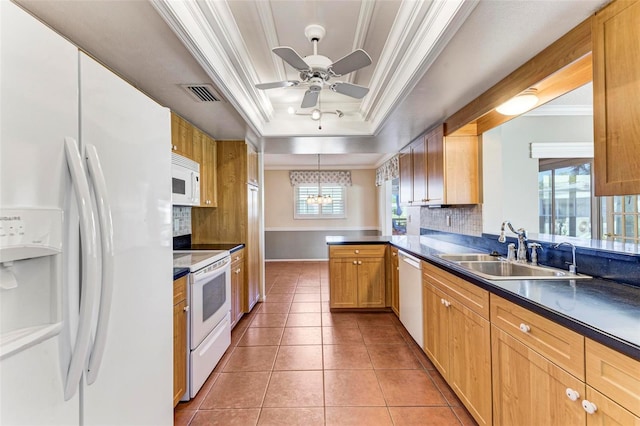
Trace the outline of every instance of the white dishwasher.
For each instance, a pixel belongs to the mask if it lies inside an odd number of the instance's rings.
[[[422,349],[424,341],[423,327],[422,288],[422,282],[421,261],[405,252],[398,250],[399,262],[399,304],[400,320],[409,333]]]

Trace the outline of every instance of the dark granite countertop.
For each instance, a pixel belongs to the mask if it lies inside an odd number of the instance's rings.
[[[245,247],[245,243],[214,243],[212,244],[192,244],[189,249],[180,249],[183,250],[228,250],[232,253]]]
[[[175,280],[182,277],[183,276],[187,275],[189,272],[189,268],[173,268],[173,280]]]
[[[479,250],[423,236],[399,236],[361,237],[351,238],[330,236],[326,238],[327,244],[374,244],[387,243],[438,266],[487,290],[552,320],[605,345],[615,349],[640,361],[640,287],[599,278],[580,280],[487,280],[475,275],[454,263],[441,259],[437,254],[448,253],[473,253]]]

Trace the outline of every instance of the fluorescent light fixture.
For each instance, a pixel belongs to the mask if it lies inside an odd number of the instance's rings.
[[[512,116],[521,114],[533,108],[538,102],[538,98],[535,89],[529,89],[524,92],[514,97],[496,108],[497,112],[503,115]]]
[[[316,121],[320,119],[322,114],[320,110],[318,109],[314,109],[311,113],[311,119]]]

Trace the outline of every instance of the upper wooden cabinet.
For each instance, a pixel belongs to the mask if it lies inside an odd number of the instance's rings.
[[[475,204],[480,203],[480,191],[479,144],[477,135],[455,135],[444,137],[442,124],[412,143],[400,152],[400,199],[402,203],[414,205],[467,204]]]
[[[594,160],[595,196],[634,194],[640,194],[640,101],[640,11],[640,0],[617,0],[596,14],[592,22],[593,62],[594,120]]]
[[[217,207],[217,171],[216,160],[217,156],[216,149],[216,141],[205,134],[201,133],[199,149],[203,158],[200,162],[201,168],[201,196],[200,207]],[[194,151],[196,149],[194,145]]]
[[[171,115],[171,131],[172,151],[188,158],[193,159],[193,126],[176,114],[172,112]]]

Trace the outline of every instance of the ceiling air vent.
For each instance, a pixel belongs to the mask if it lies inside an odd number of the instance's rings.
[[[189,84],[181,86],[195,99],[200,102],[220,102],[221,98],[215,91],[211,85],[205,84]]]

